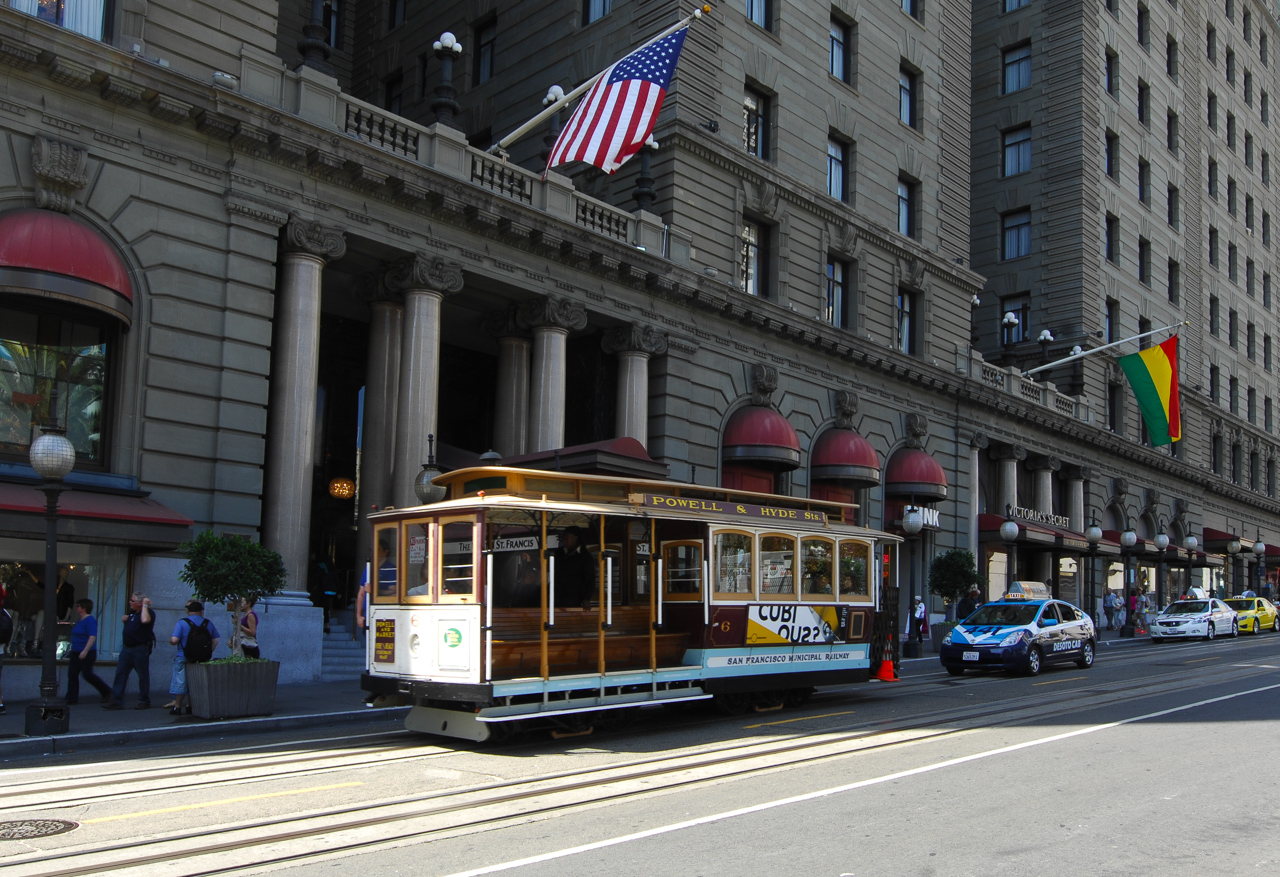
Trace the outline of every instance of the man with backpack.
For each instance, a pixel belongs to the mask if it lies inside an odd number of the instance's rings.
[[[174,707],[170,710],[171,715],[189,715],[191,711],[190,705],[184,705],[188,692],[186,673],[186,664],[208,662],[219,642],[220,635],[211,621],[203,617],[204,606],[200,601],[192,600],[185,605],[188,615],[178,621],[170,638],[170,644],[178,647],[174,660],[170,694],[175,696]]]

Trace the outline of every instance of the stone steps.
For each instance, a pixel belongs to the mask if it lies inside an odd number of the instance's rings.
[[[353,640],[350,630],[336,618],[333,618],[323,640],[321,680],[325,682],[357,680],[366,669],[365,646],[363,640]]]

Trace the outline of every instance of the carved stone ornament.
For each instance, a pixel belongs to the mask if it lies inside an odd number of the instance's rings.
[[[402,304],[402,296],[396,291],[388,288],[383,281],[383,272],[370,271],[360,276],[355,287],[355,295],[361,300],[370,305],[381,303]]]
[[[429,290],[444,294],[452,294],[462,290],[464,283],[461,266],[438,257],[431,257],[421,254],[413,254],[391,264],[385,275],[385,283],[390,289],[401,292],[417,290]]]
[[[36,203],[38,207],[68,214],[74,209],[77,192],[87,184],[87,150],[41,136],[35,136],[32,146],[32,169],[36,177]]]
[[[841,390],[835,393],[834,404],[836,414],[835,421],[835,427],[842,429],[854,429],[854,419],[859,411],[860,401],[855,391]]]
[[[285,228],[285,251],[305,253],[328,260],[338,259],[345,255],[346,250],[345,235],[340,230],[324,226],[319,222],[302,220],[296,213],[291,213],[289,221]]]
[[[846,223],[840,226],[835,243],[835,249],[840,253],[847,256],[853,256],[859,244],[859,235],[857,230],[852,224]]]
[[[569,331],[580,331],[586,327],[589,318],[584,307],[566,298],[550,296],[528,300],[521,305],[516,319],[520,326],[527,329],[542,328],[557,328]]]
[[[1174,498],[1172,504],[1174,512],[1170,522],[1171,528],[1180,533],[1186,534],[1188,531],[1187,517],[1188,509],[1188,505],[1187,501],[1179,498]]]
[[[989,438],[984,432],[974,432],[970,439],[970,447],[981,450],[987,448],[989,445]]]
[[[1045,471],[1056,472],[1060,470],[1061,466],[1061,460],[1057,457],[1053,455],[1035,455],[1028,458],[1027,463],[1028,470],[1033,471]]]
[[[776,218],[780,204],[780,194],[776,185],[771,182],[766,181],[756,186],[748,185],[748,202],[752,211],[770,219]]]
[[[1219,436],[1223,435],[1224,431],[1224,421],[1220,418],[1211,418],[1210,423],[1210,430],[1212,435]]]
[[[667,353],[668,341],[666,334],[655,329],[650,325],[632,324],[615,327],[606,331],[602,338],[602,348],[605,353],[614,354],[625,352],[640,352],[652,355],[661,355]]]
[[[989,455],[992,460],[997,461],[1020,461],[1025,460],[1027,456],[1027,452],[1025,448],[1019,445],[1003,442],[993,442],[990,446]]]
[[[751,372],[752,404],[759,406],[767,406],[771,404],[771,397],[778,385],[778,374],[776,368],[760,363],[752,365]]]
[[[519,308],[514,304],[498,310],[492,311],[485,315],[481,322],[481,330],[497,338],[525,338],[527,334],[519,325],[517,319]]]
[[[1129,490],[1129,486],[1127,478],[1121,477],[1115,477],[1113,480],[1113,492],[1112,496],[1107,505],[1124,506]]]
[[[1146,502],[1142,512],[1154,518],[1158,513],[1161,500],[1161,493],[1158,489],[1150,488],[1146,490]]]
[[[905,261],[903,275],[904,281],[913,288],[918,289],[923,289],[925,284],[926,274],[926,264],[923,259],[915,258],[910,258]]]
[[[912,413],[906,415],[906,446],[919,449],[923,448],[929,431],[929,424],[926,415]]]

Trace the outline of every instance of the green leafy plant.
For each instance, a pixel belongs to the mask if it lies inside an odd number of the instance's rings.
[[[180,581],[190,585],[196,598],[207,604],[227,603],[234,616],[233,651],[239,651],[240,600],[247,598],[257,599],[282,592],[286,583],[286,573],[282,558],[276,551],[236,535],[220,535],[206,529],[193,542],[184,544],[179,551],[188,560],[179,576]]]
[[[963,549],[951,549],[935,557],[930,567],[928,586],[931,592],[940,596],[947,603],[954,603],[962,599],[972,588],[980,586],[980,579],[976,569],[976,561],[973,553]]]

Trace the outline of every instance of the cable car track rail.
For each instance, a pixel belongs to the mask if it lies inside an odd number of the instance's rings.
[[[1084,699],[1090,710],[1135,699],[1133,679],[1116,683],[1074,690],[1069,698],[1039,694],[1022,708],[1011,712],[1006,701],[979,709],[938,711],[930,721],[877,722],[869,729],[822,735],[821,740],[800,734],[701,752],[673,754],[651,759],[362,804],[221,828],[220,836],[266,831],[264,835],[208,842],[208,830],[181,832],[149,841],[160,850],[139,855],[139,840],[2,860],[7,870],[29,877],[78,877],[197,857],[202,857],[415,820],[446,817],[454,813],[508,805],[583,791],[596,793],[585,798],[427,828],[419,828],[371,841],[365,839],[251,862],[256,867],[298,861],[422,838],[472,831],[519,819],[711,782],[956,736],[980,728],[1016,725],[1080,711]],[[1224,667],[1222,671],[1141,689],[1136,698],[1148,698],[1192,690],[1228,677],[1243,678],[1275,671],[1239,672],[1246,668]],[[186,877],[203,877],[244,869],[245,863],[186,872]],[[944,723],[948,726],[934,732],[878,742],[874,738],[931,729]],[[665,777],[670,781],[638,789],[616,788],[627,784]],[[37,870],[42,866],[92,858],[96,860],[69,867]],[[698,775],[682,779],[678,774],[732,767],[713,776]],[[956,726],[1000,714],[1003,720],[986,725]],[[397,812],[369,815],[370,811],[400,808]],[[277,830],[286,823],[301,826],[285,831]],[[434,806],[408,809],[429,800]],[[116,860],[102,860],[116,853],[123,854]],[[774,764],[752,764],[772,758]]]

